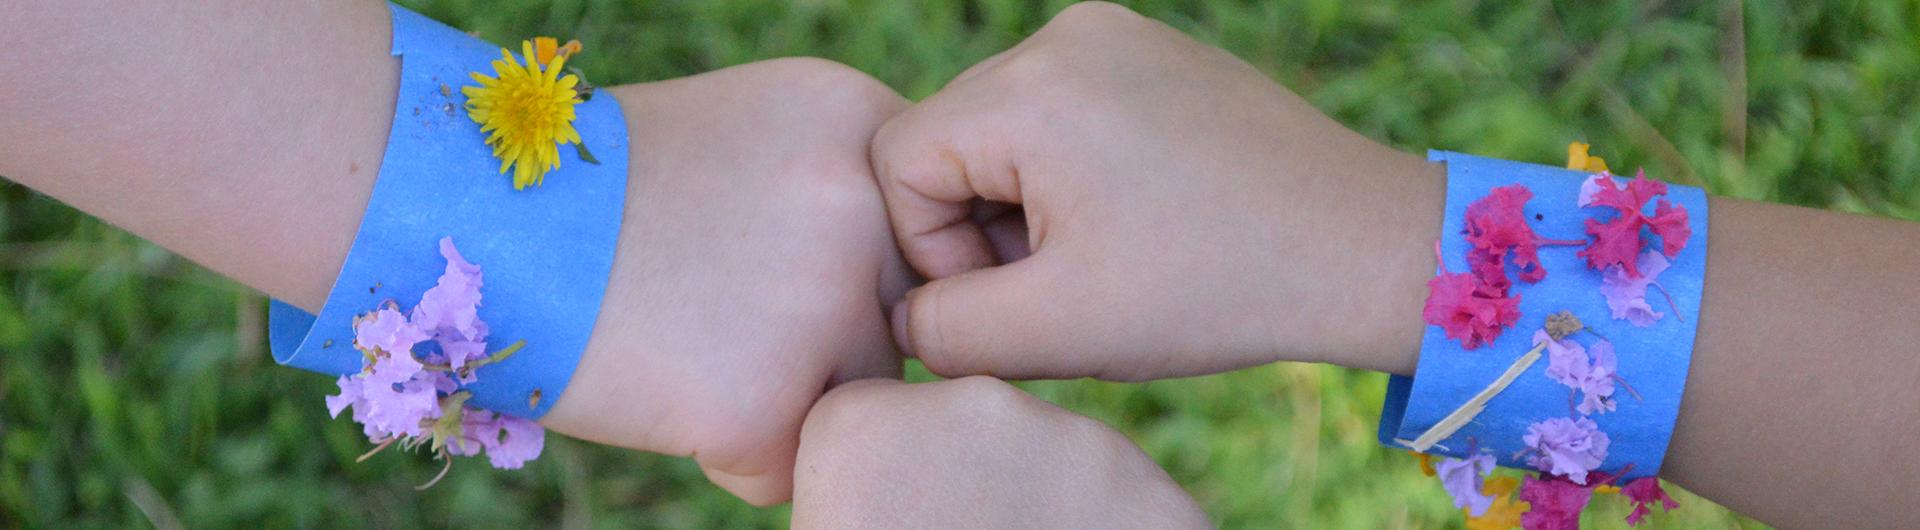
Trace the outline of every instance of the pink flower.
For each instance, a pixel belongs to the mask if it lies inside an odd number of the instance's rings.
[[[1423,311],[1423,318],[1426,323],[1443,327],[1448,338],[1460,341],[1468,349],[1474,349],[1495,339],[1503,329],[1511,326],[1520,317],[1518,296],[1509,297],[1503,292],[1492,292],[1472,275],[1463,273],[1440,274],[1428,282],[1430,293]]]
[[[1579,516],[1591,499],[1592,489],[1560,479],[1528,476],[1524,480],[1519,496],[1521,500],[1529,503],[1531,507],[1521,518],[1522,527],[1528,530],[1577,530],[1579,526]]]
[[[1588,179],[1600,188],[1589,196],[1590,205],[1611,208],[1618,213],[1613,220],[1606,222],[1590,219],[1586,223],[1587,232],[1595,239],[1578,254],[1587,260],[1590,268],[1601,271],[1612,265],[1624,267],[1628,277],[1637,278],[1642,276],[1635,259],[1646,245],[1641,237],[1643,228],[1661,238],[1661,251],[1669,258],[1676,256],[1684,247],[1691,234],[1687,211],[1681,207],[1673,206],[1663,199],[1658,200],[1653,217],[1643,214],[1644,204],[1667,191],[1666,184],[1645,179],[1643,171],[1623,189],[1615,187],[1613,179]]]
[[[1507,255],[1511,254],[1521,280],[1530,283],[1539,282],[1547,273],[1538,260],[1538,248],[1543,245],[1578,245],[1584,241],[1564,241],[1544,239],[1537,235],[1527,223],[1523,207],[1533,194],[1523,185],[1516,184],[1492,189],[1488,195],[1470,204],[1465,211],[1465,239],[1472,247],[1467,257],[1473,273],[1489,285],[1504,289],[1505,279],[1504,262]]]
[[[1617,181],[1611,173],[1606,171],[1602,171],[1592,175],[1582,183],[1577,200],[1577,206],[1583,208],[1592,204],[1594,195],[1604,188],[1611,188],[1618,187]]]
[[[1531,424],[1522,439],[1529,453],[1528,463],[1536,468],[1554,475],[1564,476],[1576,484],[1586,484],[1587,474],[1601,465],[1605,459],[1610,441],[1606,434],[1598,430],[1597,424],[1589,419],[1553,418]]]
[[[1659,481],[1656,477],[1644,477],[1630,482],[1622,488],[1622,493],[1627,496],[1634,506],[1633,510],[1626,519],[1629,525],[1638,525],[1643,518],[1651,513],[1650,506],[1657,502],[1663,510],[1673,510],[1680,506],[1662,488]]]
[[[1493,501],[1493,497],[1483,492],[1483,478],[1496,467],[1492,456],[1484,454],[1477,454],[1463,460],[1449,457],[1442,460],[1436,467],[1444,489],[1453,496],[1455,506],[1459,508],[1467,508],[1473,516],[1483,516]]]

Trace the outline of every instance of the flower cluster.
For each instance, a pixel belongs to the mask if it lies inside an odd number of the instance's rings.
[[[1575,205],[1613,210],[1585,223],[1590,242],[1543,239],[1528,226],[1524,206],[1533,194],[1521,184],[1497,188],[1467,207],[1463,237],[1468,244],[1469,273],[1442,273],[1429,282],[1430,294],[1422,317],[1470,350],[1489,343],[1519,319],[1518,296],[1506,274],[1509,259],[1521,282],[1537,283],[1547,276],[1537,254],[1541,246],[1584,245],[1577,255],[1600,274],[1600,292],[1615,318],[1645,328],[1664,316],[1645,300],[1649,287],[1666,292],[1654,279],[1671,265],[1691,236],[1687,210],[1658,197],[1667,194],[1666,185],[1646,179],[1643,172],[1623,186],[1608,171],[1605,161],[1590,155],[1586,144],[1570,144],[1568,168],[1595,173],[1583,183]],[[1510,477],[1492,477],[1493,457],[1471,451],[1466,459],[1446,458],[1431,468],[1432,458],[1422,454],[1423,473],[1439,478],[1472,529],[1573,529],[1595,493],[1622,493],[1634,507],[1626,522],[1636,526],[1657,506],[1670,511],[1678,506],[1653,476],[1616,485],[1632,466],[1614,473],[1601,471],[1612,441],[1592,417],[1618,410],[1617,390],[1639,397],[1620,374],[1614,344],[1603,337],[1584,345],[1571,336],[1598,333],[1566,311],[1547,316],[1545,325],[1532,336],[1534,349],[1518,359],[1502,381],[1522,372],[1544,351],[1549,363],[1543,375],[1569,389],[1567,416],[1547,418],[1530,424],[1520,440],[1525,448],[1513,456],[1539,471],[1518,481]],[[1498,380],[1488,390],[1494,392],[1505,384]],[[1644,211],[1654,201],[1652,214]]]
[[[1449,338],[1460,341],[1466,349],[1473,349],[1490,342],[1519,318],[1519,295],[1511,292],[1514,283],[1506,276],[1509,257],[1522,282],[1535,283],[1545,278],[1546,272],[1537,254],[1542,246],[1580,245],[1585,241],[1547,239],[1536,234],[1527,222],[1524,207],[1534,194],[1525,186],[1517,184],[1495,188],[1466,208],[1463,238],[1470,246],[1466,255],[1471,274],[1441,274],[1429,282],[1430,294],[1422,316],[1428,324],[1441,326]]]
[[[469,394],[460,387],[475,381],[475,368],[504,359],[522,346],[520,342],[492,354],[486,353],[487,325],[477,317],[482,281],[480,267],[464,260],[448,237],[441,240],[439,250],[448,262],[436,285],[423,294],[420,303],[404,314],[392,300],[354,320],[354,346],[366,358],[363,370],[337,379],[341,394],[325,398],[330,412],[335,417],[349,408],[369,440],[377,444],[375,452],[397,442],[405,449],[426,445],[441,459],[450,455],[476,455],[484,452],[495,468],[515,469],[542,453],[545,431],[533,421],[466,406]]]

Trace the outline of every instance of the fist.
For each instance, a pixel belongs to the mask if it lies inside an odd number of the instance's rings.
[[[1206,528],[1209,524],[1198,506],[1147,455],[1120,434],[1098,422],[1055,407],[996,379],[976,377],[917,385],[871,379],[841,387],[828,394],[808,416],[800,450],[793,516],[794,528]]]
[[[1405,370],[1418,342],[1424,283],[1433,271],[1431,243],[1437,236],[1443,184],[1437,168],[1346,129],[1237,58],[1110,3],[1076,3],[1019,45],[973,67],[935,95],[887,122],[875,137],[872,155],[901,249],[913,267],[932,280],[895,309],[894,325],[904,347],[940,375],[984,374],[1010,378],[1097,378],[1131,380],[1211,373],[1280,360],[1321,361],[1379,370]]]
[[[899,259],[865,152],[873,131],[906,102],[882,84],[850,68],[815,59],[784,59],[745,65],[681,79],[602,90],[601,97],[618,97],[627,113],[632,149],[629,201],[607,294],[591,342],[565,394],[543,422],[555,431],[597,442],[695,458],[713,481],[755,505],[787,500],[800,428],[809,407],[833,384],[861,377],[898,376],[901,362],[889,336],[883,304],[905,291],[909,273]]]

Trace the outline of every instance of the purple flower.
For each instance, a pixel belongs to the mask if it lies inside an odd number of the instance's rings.
[[[540,455],[544,446],[544,429],[532,420],[504,415],[481,409],[468,408],[463,419],[463,432],[460,443],[449,444],[449,452],[456,455],[477,455],[484,449],[491,465],[501,469],[516,469]]]
[[[1549,473],[1566,477],[1576,484],[1586,484],[1587,473],[1599,467],[1606,458],[1609,440],[1605,433],[1599,431],[1597,425],[1590,419],[1553,418],[1530,425],[1522,440],[1529,450],[1528,463],[1536,468]]]
[[[1617,407],[1610,399],[1615,390],[1615,379],[1617,372],[1617,360],[1611,343],[1604,340],[1596,342],[1591,350],[1569,339],[1555,341],[1543,329],[1534,335],[1535,344],[1546,343],[1549,363],[1545,373],[1548,377],[1582,394],[1581,402],[1575,407],[1580,414],[1590,414],[1613,411]]]
[[[342,393],[325,399],[330,413],[336,417],[349,408],[369,439],[378,443],[402,438],[414,444],[429,436],[451,455],[476,455],[484,451],[495,468],[515,469],[542,453],[545,430],[533,421],[464,406],[461,385],[475,382],[473,371],[460,369],[486,357],[488,327],[477,315],[482,284],[480,267],[464,260],[448,237],[440,240],[440,251],[447,261],[445,271],[411,311],[403,314],[390,303],[355,320],[355,346],[368,356],[363,371],[336,380]],[[450,413],[462,414],[458,433],[435,428],[435,421]],[[425,362],[415,356],[414,346],[431,339],[439,347],[422,352]]]
[[[429,338],[428,333],[411,324],[406,317],[396,310],[389,308],[382,308],[358,319],[355,325],[355,347],[362,350],[376,350],[387,353],[402,354],[410,357],[413,346]]]
[[[1635,279],[1618,265],[1609,266],[1604,272],[1600,289],[1612,312],[1612,319],[1626,320],[1636,326],[1643,327],[1650,326],[1665,315],[1654,310],[1646,299],[1647,288],[1654,283],[1655,277],[1671,265],[1669,260],[1657,250],[1648,249],[1639,256],[1636,265],[1642,276]]]
[[[1490,473],[1495,466],[1493,458],[1485,454],[1476,454],[1465,459],[1445,458],[1436,467],[1437,473],[1441,480],[1444,489],[1453,496],[1455,507],[1468,508],[1474,517],[1483,516],[1494,499],[1482,490],[1484,476]]]
[[[1535,332],[1532,343],[1537,344],[1546,343],[1549,363],[1545,373],[1548,377],[1564,385],[1577,388],[1582,380],[1586,378],[1590,370],[1589,357],[1584,347],[1570,339],[1553,340],[1544,329]]]
[[[484,343],[487,333],[486,324],[478,319],[477,311],[481,298],[482,275],[479,267],[466,261],[458,252],[450,238],[442,238],[439,243],[441,253],[448,262],[436,285],[424,293],[419,304],[412,309],[411,318],[414,325],[443,337],[450,333],[457,335],[452,339]],[[455,368],[464,363],[467,359],[452,355],[448,360]]]
[[[1611,398],[1615,390],[1615,379],[1617,375],[1617,361],[1612,344],[1608,341],[1602,340],[1597,342],[1588,350],[1592,357],[1592,363],[1589,367],[1586,376],[1579,380],[1575,388],[1581,392],[1583,397],[1576,409],[1582,414],[1594,414],[1616,410],[1616,403]]]

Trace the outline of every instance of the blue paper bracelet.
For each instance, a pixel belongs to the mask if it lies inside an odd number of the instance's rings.
[[[353,347],[353,318],[388,300],[418,300],[445,268],[436,242],[450,236],[468,260],[483,267],[487,278],[479,314],[500,344],[525,339],[525,347],[503,361],[480,368],[469,389],[475,406],[519,417],[539,418],[555,404],[567,385],[593,331],[612,265],[627,191],[628,134],[622,110],[613,97],[597,97],[577,106],[574,126],[599,163],[585,163],[570,149],[561,149],[561,163],[540,186],[517,192],[503,174],[478,125],[467,116],[460,87],[474,84],[470,72],[491,72],[490,62],[499,58],[501,48],[394,5],[392,54],[401,58],[401,81],[388,146],[355,241],[319,316],[275,300],[270,313],[270,343],[276,362],[337,376],[361,371],[363,355]]]
[[[1391,377],[1378,436],[1385,445],[1462,458],[1477,454],[1491,454],[1504,466],[1534,470],[1539,451],[1523,441],[1534,424],[1556,418],[1591,420],[1608,439],[1603,462],[1594,470],[1629,480],[1658,474],[1680,406],[1699,316],[1707,249],[1707,200],[1698,188],[1670,185],[1663,199],[1687,211],[1690,236],[1657,280],[1671,300],[1656,294],[1652,303],[1665,316],[1644,327],[1617,318],[1600,290],[1604,278],[1570,247],[1541,248],[1538,255],[1546,277],[1537,283],[1513,282],[1511,289],[1518,298],[1519,319],[1488,343],[1470,349],[1439,326],[1428,325],[1414,377]],[[1469,205],[1505,185],[1522,184],[1534,195],[1524,206],[1524,221],[1542,238],[1587,239],[1587,222],[1611,217],[1608,208],[1575,206],[1590,173],[1433,150],[1428,159],[1446,164],[1448,183],[1440,251],[1447,272],[1469,271],[1466,217]],[[1590,346],[1607,340],[1616,354],[1619,389],[1612,397],[1615,410],[1587,415],[1574,410],[1574,390],[1546,374],[1550,364],[1543,354],[1452,433],[1434,428],[1491,385],[1535,347],[1535,332],[1544,329],[1550,314],[1569,311],[1587,329],[1567,339]],[[1429,434],[1430,447],[1412,443]]]

